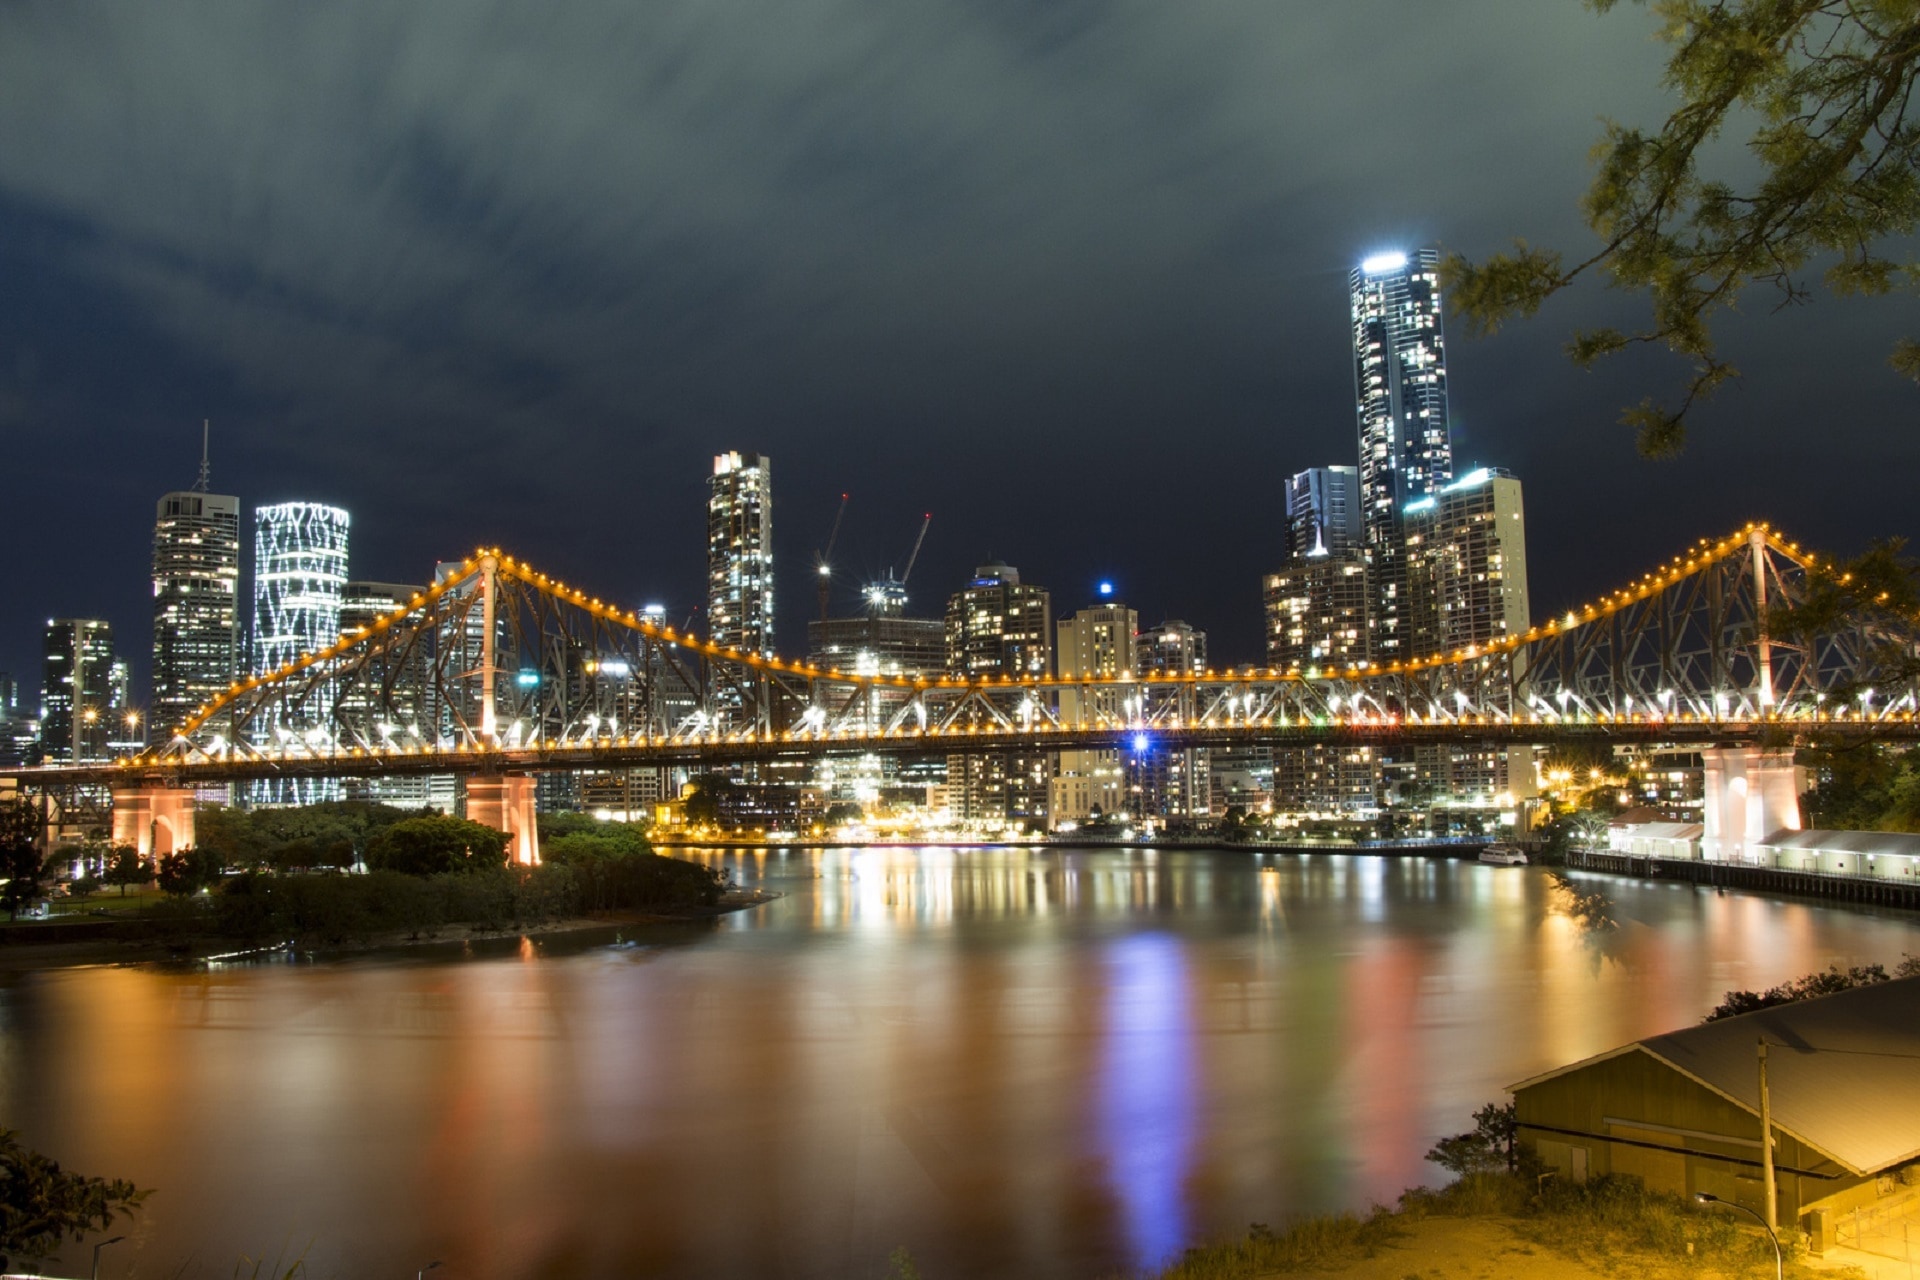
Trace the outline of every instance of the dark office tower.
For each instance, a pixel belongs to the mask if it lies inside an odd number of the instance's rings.
[[[107,621],[86,619],[49,619],[46,626],[41,738],[47,763],[97,763],[109,760],[110,718],[113,713],[113,651],[111,627]]]
[[[152,549],[153,629],[152,695],[148,713],[149,741],[163,743],[204,705],[226,690],[239,673],[237,592],[240,572],[240,529],[238,497],[208,493],[209,475],[204,445],[200,477],[194,489],[164,494],[158,502]]]
[[[1286,554],[1291,557],[1325,554],[1340,556],[1359,553],[1364,545],[1358,469],[1350,466],[1313,467],[1289,477],[1286,488],[1287,538]]]
[[[1051,599],[1046,588],[1021,583],[1017,569],[1002,563],[981,566],[966,587],[949,598],[946,613],[947,669],[952,676],[968,680],[1010,677],[1045,677],[1053,671]],[[1044,827],[1047,816],[1051,764],[1048,752],[1019,755],[951,756],[948,762],[948,785],[954,817],[990,825]]]
[[[1350,275],[1359,447],[1358,477],[1366,554],[1371,562],[1374,599],[1371,648],[1377,661],[1393,661],[1405,655],[1408,638],[1405,599],[1407,587],[1402,514],[1408,504],[1427,497],[1452,480],[1452,460],[1437,250],[1423,248],[1412,253],[1384,253],[1367,258]]]

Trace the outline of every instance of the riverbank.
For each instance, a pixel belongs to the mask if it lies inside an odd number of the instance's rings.
[[[421,932],[393,930],[360,939],[321,946],[297,947],[291,942],[250,946],[236,951],[233,940],[209,933],[177,934],[154,921],[140,918],[26,925],[0,925],[0,974],[74,966],[164,963],[204,963],[210,960],[292,954],[322,960],[386,951],[445,947],[450,944],[493,943],[521,938],[534,939],[630,927],[697,923],[773,901],[782,895],[774,892],[735,888],[724,893],[716,904],[684,907],[669,911],[614,911],[508,926],[452,925]]]
[[[1658,1280],[1755,1280],[1775,1274],[1776,1257],[1766,1237],[1722,1213],[1642,1190],[1635,1181],[1603,1179],[1582,1186],[1539,1184],[1524,1176],[1478,1173],[1437,1192],[1418,1188],[1401,1196],[1399,1209],[1379,1208],[1366,1217],[1344,1215],[1307,1219],[1277,1233],[1257,1224],[1244,1239],[1195,1248],[1157,1274],[1153,1280],[1250,1280],[1281,1275],[1313,1280],[1398,1280],[1461,1275],[1478,1280],[1595,1280],[1630,1275]],[[1817,1257],[1798,1252],[1789,1238],[1786,1276],[1875,1280],[1883,1270],[1890,1280],[1889,1259],[1845,1248]]]

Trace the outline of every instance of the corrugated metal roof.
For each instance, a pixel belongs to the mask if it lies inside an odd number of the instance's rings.
[[[1634,1050],[1645,1052],[1758,1116],[1758,1040],[1768,1042],[1769,1093],[1774,1127],[1825,1154],[1854,1174],[1865,1175],[1920,1157],[1920,977],[1892,981],[1784,1005],[1644,1039],[1512,1086],[1514,1091]]]
[[[1894,832],[1811,830],[1796,831],[1779,830],[1757,843],[1757,847],[1795,849],[1810,852],[1826,851],[1857,854],[1920,857],[1920,835]]]
[[[1702,837],[1705,825],[1696,823],[1657,822],[1634,825],[1620,830],[1629,839],[1651,838],[1677,840],[1688,840]]]

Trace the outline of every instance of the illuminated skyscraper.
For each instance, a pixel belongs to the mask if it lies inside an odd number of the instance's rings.
[[[1209,813],[1211,754],[1206,748],[1173,749],[1149,735],[1144,742],[1137,739],[1129,756],[1129,802],[1135,817],[1163,819],[1170,823],[1187,824],[1204,817]],[[1140,633],[1137,643],[1137,672],[1142,676],[1200,675],[1207,669],[1207,633],[1179,620],[1169,620]],[[1194,714],[1190,685],[1161,690],[1147,710],[1149,718],[1157,718],[1162,706],[1171,702],[1179,720],[1190,722]]]
[[[238,674],[240,525],[238,497],[208,493],[208,470],[204,450],[199,483],[192,490],[167,493],[158,501],[152,548],[153,623],[152,697],[147,720],[154,740],[164,742],[204,704],[226,690]]]
[[[1350,275],[1352,342],[1355,361],[1361,517],[1374,594],[1371,650],[1378,661],[1391,661],[1405,655],[1409,637],[1405,605],[1407,583],[1401,515],[1408,504],[1427,497],[1452,480],[1453,469],[1437,250],[1421,249],[1410,253],[1384,253],[1367,258]]]
[[[114,660],[111,625],[102,619],[48,619],[45,632],[41,740],[47,763],[96,763],[108,760],[111,718],[114,713]]]
[[[1047,676],[1053,671],[1051,599],[1046,588],[1021,582],[1017,569],[1000,562],[979,567],[967,586],[949,598],[946,613],[947,670],[955,676],[971,680],[1000,676]],[[1044,825],[1048,808],[1050,755],[1037,752],[1023,755],[951,756],[948,760],[948,787],[956,817],[988,824],[1002,823],[1018,827]]]
[[[261,676],[335,643],[341,634],[341,611],[347,579],[349,516],[343,509],[314,503],[292,502],[256,508],[252,641],[252,670]],[[280,747],[295,738],[325,738],[331,730],[325,719],[325,699],[319,699],[312,710],[291,716],[266,714],[253,727],[254,740],[264,747]],[[337,783],[308,780],[271,780],[253,785],[254,802],[302,804],[337,798]]]
[[[1057,674],[1063,678],[1113,679],[1134,673],[1138,664],[1138,613],[1121,602],[1110,600],[1081,610],[1058,623]],[[1119,750],[1109,748],[1062,751],[1057,756],[1053,772],[1049,818],[1053,824],[1083,822],[1094,814],[1117,815],[1128,813],[1126,765]],[[1140,719],[1139,690],[1125,683],[1085,689],[1063,687],[1059,692],[1059,715],[1062,725],[1126,723]],[[1112,590],[1103,583],[1103,597]]]
[[[1409,579],[1410,657],[1424,657],[1492,643],[1526,631],[1530,627],[1522,483],[1505,469],[1482,467],[1408,506],[1404,514]]]
[[[774,590],[771,521],[770,459],[758,454],[731,452],[716,456],[710,482],[708,539],[709,555],[708,613],[711,640],[718,645],[736,647],[742,652],[771,652],[774,638]]]

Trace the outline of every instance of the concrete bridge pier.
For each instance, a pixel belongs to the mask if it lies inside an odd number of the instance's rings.
[[[1799,796],[1804,788],[1804,770],[1793,765],[1791,752],[1753,747],[1715,747],[1702,750],[1704,769],[1704,829],[1701,841],[1701,857],[1712,860],[1744,861],[1751,847],[1775,831],[1800,829]]]
[[[527,774],[469,776],[466,781],[466,815],[468,819],[507,833],[509,837],[508,856],[510,861],[524,865],[535,865],[539,860],[534,779]]]
[[[195,792],[190,788],[148,785],[112,788],[112,844],[133,846],[143,860],[152,861],[193,846],[195,837],[194,814]]]

